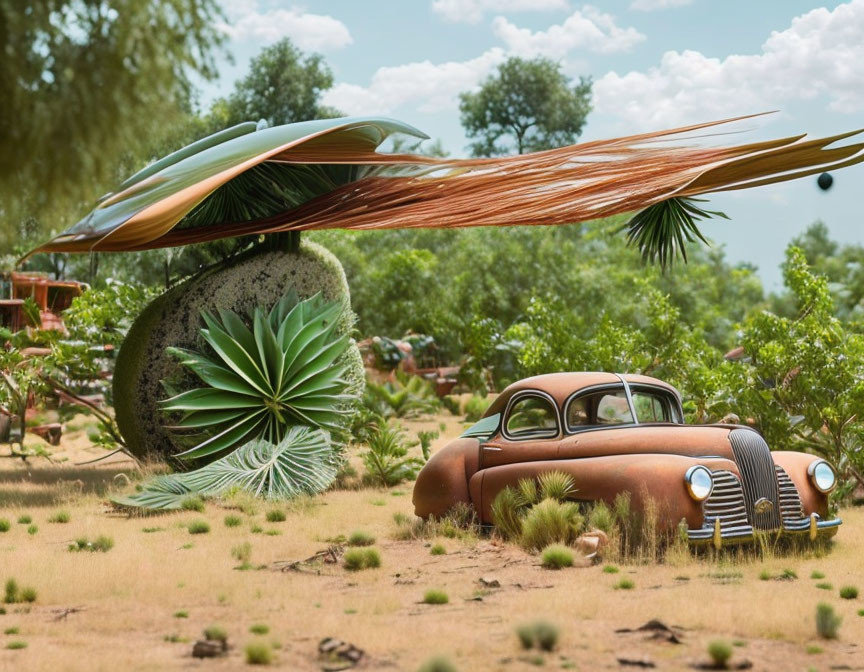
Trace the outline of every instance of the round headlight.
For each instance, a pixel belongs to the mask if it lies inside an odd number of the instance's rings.
[[[823,493],[827,493],[831,491],[835,488],[837,481],[836,473],[833,467],[825,460],[816,460],[809,465],[808,469],[808,473],[816,489]]]
[[[711,494],[713,490],[713,478],[711,473],[705,466],[697,465],[689,468],[685,474],[685,483],[690,496],[695,500],[700,502],[706,500]]]

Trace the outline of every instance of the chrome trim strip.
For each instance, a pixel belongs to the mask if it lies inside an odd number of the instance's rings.
[[[622,374],[613,374],[617,376],[623,385],[626,397],[633,422],[632,425],[638,425],[639,423],[638,417],[635,409],[629,384]]]

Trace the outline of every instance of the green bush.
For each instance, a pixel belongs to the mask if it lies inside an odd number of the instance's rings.
[[[14,578],[8,578],[5,584],[4,599],[4,603],[10,604],[21,603],[30,603],[35,602],[37,598],[37,594],[34,588],[30,587],[20,587]]]
[[[262,642],[253,642],[246,645],[244,651],[247,664],[252,665],[270,665],[273,661],[273,652],[270,646]]]
[[[843,599],[851,600],[857,598],[859,594],[858,588],[854,586],[845,586],[840,589],[839,595]]]
[[[381,563],[380,554],[377,549],[371,548],[351,548],[344,553],[343,560],[343,566],[350,571],[356,571],[380,567]]]
[[[48,523],[65,524],[70,521],[70,514],[65,511],[58,511],[48,519]]]
[[[620,571],[618,567],[614,565],[605,565],[602,571],[607,574],[616,574]]]
[[[457,669],[447,658],[441,657],[437,657],[429,659],[418,668],[418,672],[457,672]]]
[[[0,518],[0,533],[8,532],[11,528],[11,522],[7,519]]]
[[[88,538],[80,538],[68,546],[70,551],[75,552],[85,551],[94,552],[100,552],[104,553],[109,551],[114,547],[114,542],[112,538],[104,535],[101,535],[91,542]]]
[[[205,534],[210,532],[210,527],[209,523],[203,520],[196,521],[192,521],[188,526],[188,530],[189,534],[196,535],[201,534]]]
[[[541,556],[541,564],[544,568],[556,570],[573,566],[574,557],[573,553],[568,547],[560,545],[550,545],[543,549]]]
[[[635,587],[635,583],[631,579],[623,578],[613,587],[617,590],[631,590]]]
[[[819,583],[814,586],[820,590],[824,590],[828,591],[833,590],[833,585],[830,583],[825,582],[823,583]]]
[[[716,640],[709,643],[707,648],[708,654],[716,668],[722,669],[726,669],[728,663],[732,655],[733,651],[732,647],[728,642],[720,640]]]
[[[24,525],[28,525],[32,523],[32,518],[31,516],[27,514],[23,514],[18,517],[17,522],[20,524]]]
[[[613,514],[608,505],[604,502],[600,501],[593,504],[588,515],[588,520],[587,525],[588,529],[597,529],[602,531],[607,534],[611,533],[615,523]]]
[[[350,546],[359,547],[372,546],[376,541],[375,537],[365,532],[359,530],[354,532],[348,537],[347,544]]]
[[[5,649],[12,650],[19,650],[27,648],[28,644],[26,642],[18,640],[8,642]]]
[[[249,629],[250,633],[258,635],[265,635],[269,633],[270,627],[265,624],[259,623],[257,624],[253,624]]]
[[[367,482],[384,487],[391,487],[407,480],[413,480],[424,463],[420,457],[408,457],[409,448],[413,445],[406,440],[404,430],[401,426],[389,423],[383,419],[378,419],[368,432],[366,442],[367,450],[361,454],[367,472],[364,478]]]
[[[27,532],[30,536],[37,534],[39,529],[37,525],[33,524],[29,526],[28,525]]]
[[[519,626],[515,631],[522,647],[526,649],[537,648],[544,651],[551,651],[555,649],[557,645],[559,637],[559,631],[557,626],[543,620]]]
[[[19,634],[20,630],[18,627],[9,627],[4,630],[4,635],[15,635]]]
[[[445,547],[441,544],[434,544],[430,549],[430,555],[445,555],[447,552]]]
[[[438,589],[429,589],[424,594],[422,602],[431,605],[441,605],[449,603],[449,597],[445,591]]]
[[[767,569],[763,569],[760,573],[759,578],[763,581],[767,581],[772,579],[772,576],[771,572]]]
[[[816,570],[815,570],[811,573],[810,578],[816,580],[820,580],[825,578],[825,574],[823,572]]]
[[[224,517],[224,525],[229,528],[238,527],[242,525],[242,518],[239,516],[230,514]]]
[[[227,642],[228,635],[226,630],[221,625],[211,625],[204,629],[203,633],[206,640],[211,641]]]
[[[842,622],[842,618],[835,613],[834,609],[830,604],[824,603],[818,603],[816,610],[816,628],[819,636],[826,639],[837,639],[839,627]]]
[[[552,499],[545,499],[529,510],[525,515],[522,525],[521,545],[527,549],[538,550],[555,543],[567,544],[578,536],[582,529],[584,520],[579,511],[578,503],[570,502],[562,502]]]
[[[497,531],[503,538],[511,540],[520,538],[522,534],[522,500],[516,489],[509,487],[505,487],[495,497],[491,506],[491,517]]]
[[[272,509],[266,512],[266,518],[267,522],[284,522],[286,519],[286,515],[284,511],[280,509]]]

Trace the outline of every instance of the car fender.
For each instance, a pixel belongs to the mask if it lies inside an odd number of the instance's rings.
[[[692,499],[686,489],[684,477],[688,467],[701,464],[713,471],[728,470],[738,475],[738,468],[730,459],[714,457],[691,457],[678,455],[636,454],[628,455],[528,462],[488,468],[473,474],[469,484],[470,497],[483,523],[491,523],[491,505],[496,495],[506,486],[515,486],[520,479],[537,477],[546,472],[559,471],[569,474],[573,479],[575,487],[573,499],[583,501],[603,501],[611,505],[618,493],[630,492],[632,511],[644,511],[649,498],[654,500],[658,508],[658,520],[672,526],[685,518],[689,527],[700,528],[703,522],[702,504]]]
[[[424,519],[431,516],[440,517],[444,515],[458,502],[471,503],[468,485],[470,479],[479,467],[480,442],[474,438],[459,438],[449,443],[433,455],[419,473],[413,491],[413,502],[416,515]]]
[[[828,496],[815,488],[807,472],[809,465],[820,458],[814,455],[795,451],[773,451],[772,456],[776,465],[784,469],[794,484],[799,494],[804,512],[806,517],[815,512],[825,519],[828,514]]]

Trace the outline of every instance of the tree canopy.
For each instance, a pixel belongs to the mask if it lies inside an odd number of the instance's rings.
[[[574,143],[581,134],[588,114],[591,109],[590,97],[592,84],[590,78],[581,78],[578,84],[573,85],[555,62],[545,58],[529,60],[512,57],[500,65],[496,73],[487,78],[476,92],[465,92],[460,95],[461,121],[468,137],[476,140],[470,145],[473,156],[490,156],[543,150]]]

